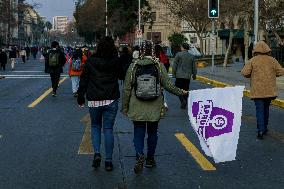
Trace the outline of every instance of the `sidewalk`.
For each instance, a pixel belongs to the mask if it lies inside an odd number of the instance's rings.
[[[243,85],[248,90],[250,90],[250,79],[246,78],[243,77],[240,73],[243,67],[243,63],[241,62],[235,62],[237,63],[229,64],[227,68],[223,68],[223,66],[222,65],[218,65],[214,67],[214,71],[212,73],[212,67],[208,66],[204,68],[198,68],[198,76],[200,76],[213,80],[221,82],[225,84],[233,85]],[[277,100],[282,101],[284,100],[284,77],[279,77],[278,79],[277,77],[278,96]],[[199,79],[199,80],[203,80],[205,79],[200,78]]]

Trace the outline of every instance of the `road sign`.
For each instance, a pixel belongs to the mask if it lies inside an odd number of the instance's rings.
[[[219,0],[208,0],[208,17],[211,18],[219,18]]]
[[[136,36],[138,36],[136,37],[140,39],[144,37],[143,36],[142,30],[137,30]]]

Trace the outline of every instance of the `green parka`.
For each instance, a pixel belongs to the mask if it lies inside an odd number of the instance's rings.
[[[133,81],[135,70],[134,66],[137,64],[140,65],[144,65],[155,64],[160,71],[160,82],[162,87],[171,93],[177,95],[184,95],[184,91],[174,86],[166,71],[165,67],[156,61],[153,60],[151,56],[147,56],[142,59],[135,60],[137,61],[131,64],[127,72],[125,80],[122,105],[122,112],[128,116],[130,120],[135,121],[147,121],[152,122],[160,120],[161,111],[164,103],[164,100],[162,95],[157,98],[158,99],[148,101],[140,100],[136,98],[135,93],[133,86]]]

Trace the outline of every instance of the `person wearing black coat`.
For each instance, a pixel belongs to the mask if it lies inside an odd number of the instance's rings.
[[[11,47],[10,51],[9,52],[9,57],[11,64],[11,68],[13,72],[15,68],[15,66],[17,56],[17,52],[16,47]]]
[[[120,96],[119,85],[118,80],[120,79],[122,70],[119,63],[117,51],[113,39],[109,37],[104,37],[99,43],[97,47],[97,53],[89,58],[84,66],[80,79],[77,101],[79,106],[83,107],[85,103],[85,95],[86,97],[91,119],[91,135],[94,151],[93,168],[99,168],[101,161],[101,155],[100,151],[101,143],[101,128],[103,127],[105,146],[105,167],[106,171],[112,171],[113,169],[112,159],[114,144],[113,126],[114,126],[115,119],[118,109],[118,100]]]
[[[123,47],[122,52],[119,58],[119,63],[121,64],[122,70],[122,76],[121,80],[124,80],[125,78],[126,73],[129,67],[132,62],[133,58],[131,54],[130,54],[128,49],[127,47]]]
[[[1,70],[5,71],[7,62],[8,57],[7,59],[7,53],[6,55],[5,49],[2,49],[0,53],[0,72]]]
[[[58,65],[54,66],[48,66],[48,73],[50,73],[51,80],[53,92],[52,91],[52,96],[56,97],[55,96],[57,95],[56,91],[57,93],[58,83],[59,85],[60,74],[63,73],[63,66],[65,65],[66,61],[66,59],[64,53],[60,50],[59,45],[60,44],[56,41],[53,41],[51,45],[51,49],[52,48],[49,52],[49,54],[47,57],[47,61],[50,65],[50,56],[53,52],[53,54],[58,54]]]

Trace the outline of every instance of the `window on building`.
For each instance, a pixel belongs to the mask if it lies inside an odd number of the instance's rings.
[[[190,39],[190,43],[194,44],[197,43],[197,37],[191,37]]]

